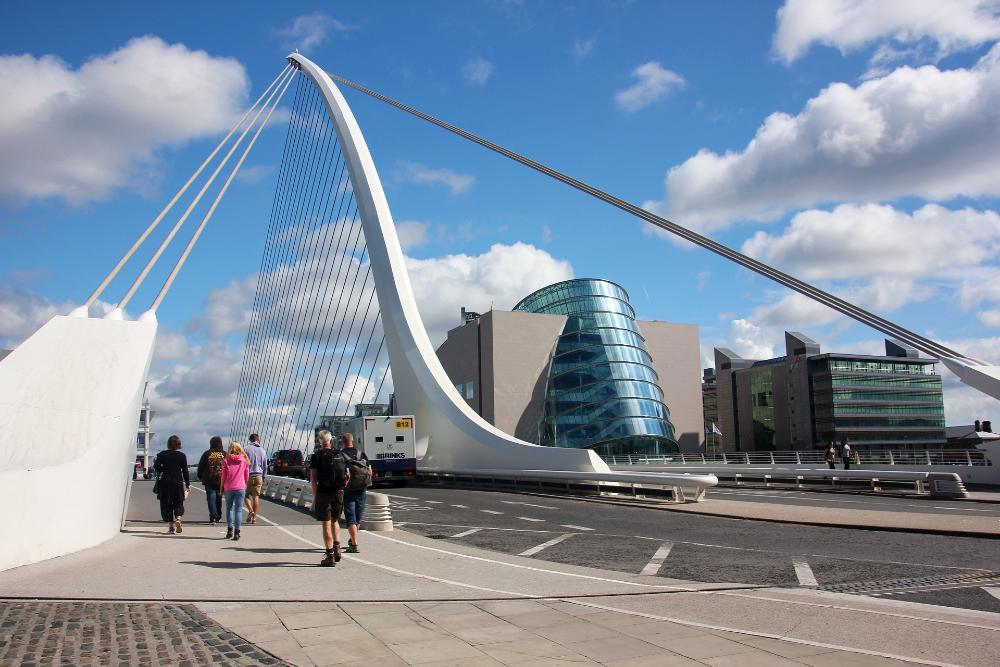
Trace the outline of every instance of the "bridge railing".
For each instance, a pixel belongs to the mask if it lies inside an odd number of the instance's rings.
[[[607,456],[601,457],[611,466],[634,465],[707,465],[712,464],[731,465],[826,465],[825,450],[806,450],[801,451],[749,452],[724,452],[713,454],[700,454],[682,453],[659,456],[634,455],[630,456]],[[854,465],[932,465],[983,466],[988,465],[984,451],[976,449],[956,450],[862,450],[854,449],[851,459]]]

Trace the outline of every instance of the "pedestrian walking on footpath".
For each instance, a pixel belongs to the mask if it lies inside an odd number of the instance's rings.
[[[344,511],[345,521],[349,534],[349,541],[345,552],[350,553],[359,553],[358,542],[359,526],[362,520],[365,506],[367,489],[372,483],[372,471],[367,456],[356,448],[353,441],[353,434],[345,433],[342,437],[342,453],[346,457],[345,464],[347,471],[347,480],[344,495]]]
[[[841,455],[845,470],[849,470],[850,468],[853,450],[847,438],[843,438],[841,445]]]
[[[254,433],[249,436],[249,444],[245,451],[249,462],[249,473],[250,477],[247,486],[247,491],[245,501],[248,514],[248,523],[255,524],[257,515],[259,512],[260,494],[263,488],[264,480],[267,470],[267,455],[260,443],[260,438],[258,434]]]
[[[838,455],[835,443],[832,440],[828,442],[828,447],[825,455],[825,459],[830,469],[836,469],[835,463]]]
[[[223,439],[219,436],[213,436],[210,440],[210,448],[202,455],[198,465],[197,476],[204,486],[207,502],[210,523],[214,525],[221,521],[222,515],[222,468],[226,456],[226,452],[223,447]]]
[[[346,458],[341,451],[332,448],[332,434],[327,430],[320,430],[318,436],[321,447],[310,457],[310,482],[314,500],[313,511],[315,519],[321,522],[325,551],[325,556],[318,565],[325,567],[334,567],[341,559],[339,518],[343,510],[344,490],[347,481]]]
[[[235,441],[230,443],[228,454],[223,462],[222,473],[222,488],[225,499],[227,527],[226,539],[239,540],[241,535],[242,512],[249,478],[249,462],[241,445]]]
[[[182,518],[185,512],[184,503],[187,494],[190,490],[189,474],[186,455],[180,451],[182,445],[180,437],[172,434],[167,440],[167,449],[158,453],[154,462],[154,469],[158,478],[158,495],[162,520],[169,524],[168,534],[182,533]]]

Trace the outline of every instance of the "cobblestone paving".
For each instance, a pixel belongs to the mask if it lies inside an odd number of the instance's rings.
[[[220,626],[191,605],[143,603],[119,603],[0,601],[0,667],[47,665],[165,665],[184,667],[207,665],[280,665],[281,661]]]

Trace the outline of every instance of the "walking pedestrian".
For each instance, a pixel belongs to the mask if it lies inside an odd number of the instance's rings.
[[[313,506],[314,517],[321,522],[326,556],[318,564],[323,567],[334,567],[341,559],[339,518],[343,508],[346,479],[346,458],[341,451],[332,449],[332,434],[327,430],[321,430],[318,434],[321,447],[310,457],[310,483],[314,499]]]
[[[836,447],[834,441],[830,440],[828,443],[828,448],[825,455],[825,459],[830,469],[836,469],[835,461],[836,461],[838,455]]]
[[[349,542],[345,552],[350,553],[359,553],[358,542],[359,525],[362,520],[366,499],[367,487],[371,485],[372,471],[367,456],[356,448],[353,441],[353,434],[345,433],[342,437],[342,454],[350,460],[345,461],[348,473],[344,495],[344,511],[345,521],[349,534]]]
[[[217,524],[222,519],[222,468],[226,455],[223,445],[223,439],[219,436],[213,436],[210,440],[210,448],[202,454],[197,470],[197,476],[204,486],[207,500],[210,524]]]
[[[225,498],[227,526],[226,539],[240,540],[241,531],[242,513],[249,474],[249,462],[241,445],[235,441],[230,443],[228,454],[223,462],[221,487]]]
[[[845,470],[849,470],[850,468],[852,456],[852,448],[846,436],[842,441],[841,446],[841,455]]]
[[[180,437],[172,434],[167,440],[167,449],[158,453],[154,462],[154,469],[158,477],[158,493],[162,521],[169,523],[168,534],[182,533],[182,518],[185,512],[184,503],[187,494],[190,490],[190,483],[186,455],[180,451],[182,445]]]
[[[249,523],[255,524],[257,515],[259,512],[260,494],[263,488],[264,480],[267,470],[267,455],[260,443],[260,438],[258,434],[254,433],[249,436],[249,444],[245,451],[249,462],[249,478],[245,500]]]

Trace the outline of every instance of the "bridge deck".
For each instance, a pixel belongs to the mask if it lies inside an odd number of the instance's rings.
[[[565,656],[607,664],[669,664],[699,664],[681,658],[723,664],[727,655],[741,664],[885,664],[887,655],[939,664],[994,665],[1000,630],[1000,615],[812,591],[695,583],[538,561],[430,539],[400,530],[384,534],[363,533],[361,555],[349,556],[334,570],[317,568],[319,527],[304,513],[265,501],[261,523],[245,527],[241,542],[225,541],[218,527],[208,526],[203,493],[193,491],[182,536],[165,535],[148,482],[134,483],[127,526],[119,536],[98,548],[0,574],[0,596],[60,599],[196,601],[201,610],[232,631],[295,664],[330,664],[360,660],[406,661],[466,660],[471,664],[516,664]],[[350,636],[361,637],[355,658],[343,646]],[[850,656],[837,654],[842,650],[861,651]]]

